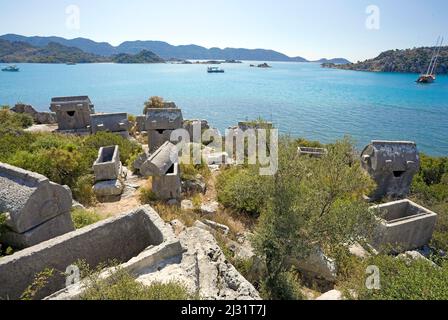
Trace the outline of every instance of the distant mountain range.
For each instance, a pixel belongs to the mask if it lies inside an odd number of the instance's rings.
[[[258,49],[228,48],[223,49],[217,48],[207,48],[195,45],[182,45],[176,46],[160,41],[127,41],[115,47],[105,42],[96,42],[92,40],[83,38],[69,39],[58,37],[42,37],[36,36],[30,37],[12,34],[0,35],[0,39],[12,42],[23,42],[35,47],[43,47],[47,46],[51,43],[56,43],[64,46],[77,48],[86,53],[98,56],[108,57],[120,54],[129,54],[133,55],[138,54],[144,50],[149,51],[166,60],[175,58],[176,59],[219,60],[243,60],[266,61],[283,61],[306,62],[311,62],[304,58],[300,57],[290,57],[274,50]],[[316,62],[350,63],[345,59],[340,58],[328,60],[324,59],[320,60]]]
[[[104,62],[127,63],[159,63],[165,61],[152,52],[143,49],[140,53],[134,55],[126,54],[120,54],[107,57],[85,52],[79,48],[66,46],[55,42],[51,42],[41,47],[34,46],[24,42],[12,42],[0,39],[0,62],[3,63],[87,63]]]
[[[401,50],[391,50],[381,53],[378,57],[361,62],[351,64],[337,65],[330,62],[323,63],[323,67],[360,71],[383,72],[394,72],[417,73],[426,73],[429,64],[434,51],[434,47],[420,47],[422,48],[417,48]],[[436,74],[448,74],[448,47],[443,47],[441,50],[437,65],[435,70]]]

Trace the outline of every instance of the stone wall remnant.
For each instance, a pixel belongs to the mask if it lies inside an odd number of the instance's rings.
[[[29,105],[18,103],[10,110],[17,113],[22,113],[30,115],[32,117],[35,124],[56,124],[57,122],[55,113],[45,112],[40,112],[36,111],[31,105]]]

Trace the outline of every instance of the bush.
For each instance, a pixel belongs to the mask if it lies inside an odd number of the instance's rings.
[[[98,214],[96,212],[82,209],[74,209],[71,214],[73,223],[74,223],[76,229],[80,229],[87,226],[91,225],[102,220],[102,217]]]
[[[399,259],[389,256],[378,256],[368,260],[368,265],[374,265],[378,267],[380,271],[380,278],[381,290],[368,290],[365,285],[364,281],[360,281],[358,289],[359,299],[364,300],[370,299],[375,300],[448,300],[448,294],[448,262],[443,263],[441,267],[435,267],[429,262],[421,259],[410,261],[406,259]]]
[[[189,293],[187,288],[182,284],[177,282],[161,283],[153,283],[148,286],[146,286],[136,281],[128,272],[123,269],[118,268],[118,270],[109,273],[109,277],[106,279],[100,279],[98,273],[91,275],[87,278],[86,290],[81,296],[81,300],[190,300],[196,298]]]
[[[146,114],[148,109],[153,108],[163,108],[164,106],[164,99],[161,97],[155,96],[153,96],[149,98],[144,104],[143,114]]]
[[[139,198],[142,204],[150,204],[158,200],[156,195],[152,190],[150,181],[151,181],[149,177],[147,185],[141,188],[140,189]]]
[[[218,176],[216,185],[218,196],[218,201],[226,207],[257,215],[261,213],[262,209],[266,206],[266,202],[269,196],[268,190],[270,177],[260,176],[256,168],[241,168],[235,167],[224,171]]]
[[[27,128],[33,125],[33,120],[31,116],[27,114],[16,113],[11,111],[10,111],[8,107],[2,107],[0,110],[0,123],[2,124],[2,128],[21,129]]]
[[[94,191],[93,192],[94,176],[92,175],[86,175],[79,177],[76,181],[72,190],[73,196],[77,201],[86,206],[90,206],[94,205],[96,201],[96,197]]]

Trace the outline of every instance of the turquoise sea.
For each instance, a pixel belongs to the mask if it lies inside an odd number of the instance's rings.
[[[141,114],[144,100],[155,94],[176,102],[183,111],[184,117],[206,119],[214,126],[222,130],[242,120],[248,120],[260,117],[274,122],[281,132],[324,142],[331,142],[347,134],[352,136],[360,148],[373,139],[413,140],[417,142],[420,150],[433,155],[448,155],[448,76],[439,76],[436,83],[429,85],[419,85],[415,83],[417,75],[413,74],[371,73],[324,69],[317,64],[303,63],[271,63],[272,69],[249,68],[249,61],[242,64],[225,64],[221,66],[227,71],[223,74],[206,74],[206,65],[185,65],[163,64],[138,65],[100,64],[57,65],[35,64],[17,64],[21,69],[19,73],[0,72],[0,104],[12,105],[19,101],[30,104],[40,111],[48,111],[51,97],[70,95],[89,95],[98,112],[124,112]]]

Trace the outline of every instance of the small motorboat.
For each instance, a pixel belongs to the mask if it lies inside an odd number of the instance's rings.
[[[7,67],[3,68],[2,67],[2,71],[7,72],[18,72],[20,69],[14,65],[10,66]]]
[[[224,70],[219,68],[220,67],[208,67],[207,70],[208,73],[222,73],[226,72]]]
[[[427,84],[432,83],[436,80],[436,77],[434,75],[430,74],[424,74],[426,75],[422,75],[418,78],[417,83]]]

